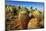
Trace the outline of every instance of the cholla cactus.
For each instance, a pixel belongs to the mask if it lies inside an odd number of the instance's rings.
[[[41,28],[41,27],[44,23],[43,23],[43,20],[42,20],[43,18],[42,17],[43,17],[39,11],[33,11],[32,14],[34,16],[34,18],[30,19],[29,23],[28,23],[28,27],[30,29],[30,28]],[[42,17],[41,17],[42,16]]]
[[[28,25],[28,29],[40,28],[41,27],[40,22],[36,19],[38,18],[33,18],[29,21]]]
[[[15,29],[13,30],[18,29],[24,29],[29,28],[27,29],[34,28],[39,28],[44,25],[43,22],[42,18],[43,20],[42,16],[43,17],[40,12],[36,9],[35,11],[32,7],[28,9],[27,7],[15,6],[16,7],[9,5],[11,6],[6,6],[6,19],[10,19],[9,20],[7,23],[7,29],[10,29],[8,30],[13,29],[11,30]],[[14,18],[15,18],[15,19],[14,20]],[[28,26],[28,27],[27,28],[27,26]]]
[[[44,18],[43,11],[41,15],[40,14],[41,19],[41,22],[40,23],[43,28],[44,26]]]
[[[27,14],[29,14],[25,11],[21,11],[18,16],[18,18],[16,22],[18,25],[19,23],[19,29],[26,29],[27,27],[27,21],[28,23],[27,18],[28,18]]]
[[[32,14],[34,17],[38,17],[40,14],[41,13],[37,10],[36,10],[32,12]]]

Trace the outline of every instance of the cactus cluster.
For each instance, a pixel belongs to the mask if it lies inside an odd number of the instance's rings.
[[[15,6],[7,5],[5,6],[6,18],[6,26],[7,30],[14,30],[18,29],[16,30],[21,29],[31,29],[44,27],[44,23],[42,22],[44,22],[44,18],[42,17],[44,17],[43,12],[39,11],[37,8],[35,9],[34,10],[31,6],[29,10],[27,7]]]

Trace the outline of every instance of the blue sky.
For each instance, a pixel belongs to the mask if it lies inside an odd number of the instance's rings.
[[[42,2],[31,2],[19,1],[5,1],[6,6],[7,5],[10,5],[19,6],[17,5],[21,6],[30,7],[33,6],[31,7],[36,8],[43,11],[44,9],[44,3]]]

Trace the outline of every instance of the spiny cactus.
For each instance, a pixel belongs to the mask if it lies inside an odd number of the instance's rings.
[[[38,18],[33,18],[29,21],[28,25],[28,29],[40,28],[41,27],[40,22],[36,19]]]
[[[23,7],[19,6],[13,6],[9,5],[8,7],[6,4],[6,11],[5,9],[6,13],[6,19],[7,23],[6,21],[7,29],[11,30],[10,29],[14,30],[19,29],[25,29],[36,28],[40,28],[40,27],[45,25],[43,24],[44,20],[43,22],[44,18],[41,17],[43,17],[42,14],[44,12],[41,12],[37,9],[33,9],[31,6],[29,10],[28,8],[30,7],[26,8],[28,7],[25,7],[21,6]]]
[[[27,18],[29,17],[25,15],[27,15],[27,12],[25,11],[21,11],[18,16],[18,18],[16,22],[17,24],[21,24],[19,26],[20,29],[26,29],[27,27],[27,21],[28,23]]]

